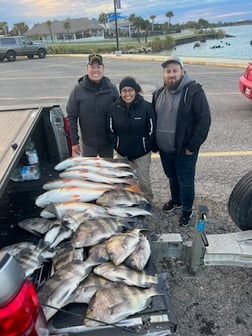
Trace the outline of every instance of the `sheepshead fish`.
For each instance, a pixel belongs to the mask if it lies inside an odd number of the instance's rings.
[[[137,271],[130,268],[123,264],[116,266],[112,262],[108,262],[95,267],[93,271],[94,273],[107,279],[111,281],[116,282],[123,283],[130,286],[135,286],[144,288],[148,288],[153,285],[157,284],[158,280],[157,276],[153,276],[149,275],[142,271]]]
[[[74,249],[70,241],[65,241],[56,247],[56,255],[52,258],[52,262],[55,270],[58,270],[64,267],[69,263],[73,261],[83,261],[84,259],[84,253],[83,249]]]
[[[22,251],[26,251],[30,250],[31,251],[35,249],[36,247],[36,245],[34,243],[30,242],[20,242],[18,243],[17,243],[3,247],[0,251],[3,252],[8,252],[10,255],[15,256],[19,254],[22,254]]]
[[[91,172],[87,170],[86,171],[82,170],[74,170],[72,171],[64,171],[59,174],[60,177],[65,179],[66,178],[77,178],[91,181],[100,183],[104,183],[112,185],[115,184],[122,184],[133,185],[137,184],[137,180],[134,178],[115,177],[103,174],[100,174],[95,172]]]
[[[128,232],[122,233],[117,234],[113,236],[108,240],[107,241],[107,251],[114,265],[118,265],[122,263],[135,249],[139,241],[139,234],[141,230],[142,229],[135,229],[133,230]]]
[[[88,277],[84,280],[83,280],[72,294],[67,302],[72,303],[86,303],[88,304],[95,293],[100,287],[110,283],[110,281],[102,277],[100,277],[94,274],[95,273],[90,273]]]
[[[82,212],[67,212],[62,218],[62,220],[66,226],[70,228],[73,232],[75,232],[81,223],[88,219],[101,218],[109,217],[113,218],[113,216],[108,214],[107,213],[106,209],[100,206],[96,206],[95,208],[90,208]]]
[[[97,264],[106,262],[110,260],[110,258],[107,251],[106,241],[104,241],[90,248],[88,254],[88,259],[92,261]]]
[[[145,216],[152,216],[152,213],[146,210],[139,207],[122,207],[116,206],[118,207],[111,206],[113,207],[107,207],[106,209],[108,214],[115,216],[122,217],[128,217]]]
[[[55,238],[53,242],[50,244],[50,248],[54,248],[59,245],[62,241],[64,241],[72,237],[73,231],[71,229],[64,225],[62,225],[58,234]]]
[[[51,203],[57,203],[73,201],[89,202],[94,201],[108,189],[93,189],[74,187],[67,187],[65,188],[53,189],[46,192],[40,195],[36,198],[35,203],[38,207],[45,207]]]
[[[142,205],[147,203],[147,200],[141,195],[137,193],[129,191],[130,190],[109,190],[105,192],[102,195],[97,198],[96,203],[102,206],[108,207],[113,205],[114,207],[117,206],[123,206],[128,207],[126,206]]]
[[[47,280],[43,286],[39,289],[38,294],[41,303],[47,320],[49,320],[57,311],[68,303],[68,300],[71,295],[78,286],[82,280],[86,278],[91,271],[94,264],[86,261],[79,263],[73,263],[67,264],[64,268],[60,269],[54,273],[52,277]],[[50,307],[50,306],[54,307],[54,309]]]
[[[110,176],[115,177],[134,177],[132,170],[123,170],[120,168],[107,168],[103,167],[103,168],[95,166],[88,166],[84,164],[85,165],[76,165],[65,170],[66,171],[72,171],[77,170],[96,173]]]
[[[92,218],[91,214],[97,214],[97,216],[101,216],[107,214],[106,210],[102,207],[98,205],[91,203],[86,202],[68,201],[70,202],[55,203],[51,203],[47,206],[41,211],[40,215],[47,218],[53,216],[57,216],[58,219],[61,219],[69,214],[74,213],[86,213],[88,218],[88,213]]]
[[[159,281],[157,285],[146,289],[119,284],[109,284],[99,288],[91,299],[84,321],[85,327],[95,327],[104,324],[111,324],[116,323],[128,317],[129,316],[142,311],[150,305],[152,297],[158,295],[165,295],[165,289],[162,281]]]
[[[38,217],[34,217],[36,218],[28,218],[18,222],[18,226],[27,231],[34,234],[41,235],[45,234],[48,231],[55,225],[60,224],[60,221],[56,220],[49,220],[44,218]]]
[[[84,157],[78,156],[80,157],[72,157],[58,163],[54,168],[54,169],[59,171],[64,170],[77,164],[81,164],[90,165],[101,167],[110,167],[114,168],[119,167],[123,167],[130,168],[130,164],[126,162],[121,162],[118,160],[112,159],[108,159],[97,157]]]
[[[47,182],[47,183],[43,185],[43,189],[46,190],[56,189],[61,188],[74,186],[75,187],[80,187],[94,189],[101,189],[105,188],[108,189],[112,189],[115,187],[114,186],[103,183],[93,182],[90,181],[77,178],[68,178],[64,179],[57,179],[53,181]]]
[[[143,271],[149,259],[151,254],[151,250],[149,241],[144,235],[140,234],[140,238],[138,243],[134,251],[123,263],[131,268],[139,271]]]
[[[43,253],[48,247],[47,243],[46,245],[43,239],[41,239],[35,249],[31,250],[24,251],[24,249],[20,254],[15,256],[15,258],[18,262],[22,266],[27,277],[28,277],[33,274],[34,271],[40,267],[45,259],[43,256]]]
[[[112,218],[98,218],[86,220],[79,225],[72,238],[72,243],[75,248],[77,248],[93,246],[104,240],[109,238],[117,232],[121,232],[123,227],[127,226],[122,219]]]

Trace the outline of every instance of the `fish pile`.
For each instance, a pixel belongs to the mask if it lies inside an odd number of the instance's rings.
[[[164,291],[158,275],[148,275],[145,270],[151,254],[150,244],[138,220],[152,214],[143,207],[148,203],[139,189],[138,182],[128,162],[99,158],[73,157],[56,164],[55,169],[60,172],[58,180],[50,181],[43,185],[44,192],[36,198],[35,204],[42,209],[39,218],[27,219],[19,222],[19,226],[35,235],[41,237],[38,244],[28,244],[7,247],[6,250],[13,255],[23,267],[27,277],[31,277],[34,271],[40,267],[45,260],[52,260],[53,270],[49,277],[38,290],[38,295],[48,321],[59,309],[70,303],[84,303],[89,305],[83,320],[84,326],[91,327],[106,324],[116,323],[130,315],[143,310],[150,305],[151,297],[155,295],[163,295]]]

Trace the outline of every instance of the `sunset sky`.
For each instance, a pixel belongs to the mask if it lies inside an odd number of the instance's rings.
[[[210,22],[225,22],[252,19],[252,0],[237,1],[223,0],[128,0],[121,0],[121,9],[117,11],[126,16],[134,13],[148,20],[151,15],[156,15],[155,23],[160,23],[165,22],[168,20],[165,16],[165,12],[172,11],[175,16],[171,19],[171,23],[183,23],[189,21],[196,21],[201,18],[205,19]],[[90,19],[94,18],[98,19],[99,14],[113,12],[114,4],[114,0],[16,0],[1,0],[0,11],[0,21],[6,21],[11,29],[14,23],[25,22],[30,28],[36,23],[41,23],[48,20],[64,20],[68,18],[75,18],[86,17]]]

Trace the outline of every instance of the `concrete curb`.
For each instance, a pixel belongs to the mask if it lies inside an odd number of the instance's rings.
[[[184,64],[206,65],[217,66],[233,67],[244,68],[246,67],[249,61],[250,60],[236,59],[229,59],[202,57],[181,57],[181,60],[182,58]],[[165,61],[166,60],[168,55],[161,56],[159,55],[128,55],[124,54],[119,56],[115,55],[104,55],[104,58],[119,58],[123,60],[154,61],[160,62],[160,63]]]
[[[240,68],[245,69],[250,61],[246,59],[231,59],[221,58],[199,57],[181,57],[184,64],[217,66],[224,67]],[[102,54],[105,59],[118,59],[123,60],[146,61],[150,61],[163,62],[167,59],[168,55],[160,55],[126,54],[117,55],[113,54]],[[46,55],[52,57],[76,57],[87,58],[89,54],[59,54],[55,55]]]

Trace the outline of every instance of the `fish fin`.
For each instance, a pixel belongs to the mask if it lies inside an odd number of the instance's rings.
[[[49,203],[45,208],[45,210],[55,215],[57,215],[57,211],[55,205],[53,203]]]
[[[35,249],[37,250],[41,250],[41,251],[45,250],[50,247],[50,245],[51,243],[46,241],[42,238],[41,238],[38,243]]]
[[[127,186],[123,189],[136,193],[141,194],[143,194],[143,193],[140,188],[140,186],[136,183],[133,184],[129,186]]]

